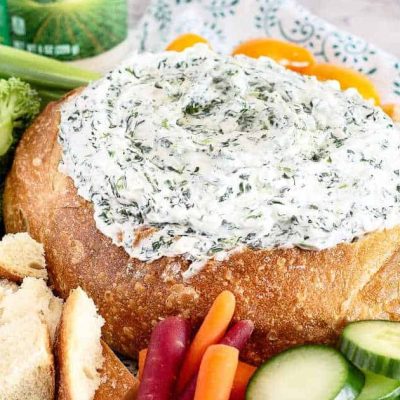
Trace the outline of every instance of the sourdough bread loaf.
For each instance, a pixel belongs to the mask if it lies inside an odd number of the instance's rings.
[[[183,279],[182,274],[189,266],[188,261],[178,257],[165,257],[149,263],[130,258],[123,248],[116,246],[95,227],[92,205],[80,197],[71,179],[58,170],[62,152],[57,141],[61,102],[50,104],[25,134],[18,148],[12,169],[7,179],[4,200],[5,221],[7,233],[27,232],[44,245],[50,278],[57,292],[66,299],[71,289],[81,286],[95,302],[106,322],[103,330],[105,341],[118,351],[135,357],[137,351],[145,347],[153,326],[159,319],[169,315],[182,315],[190,319],[195,326],[200,323],[212,301],[221,290],[229,289],[237,295],[238,303],[235,319],[251,319],[255,322],[256,330],[244,353],[246,360],[258,362],[275,353],[296,344],[312,342],[333,343],[346,322],[356,319],[376,318],[400,320],[398,288],[400,278],[399,265],[400,227],[371,233],[352,243],[344,243],[322,251],[308,251],[300,249],[243,250],[222,261],[210,260],[200,273],[187,280]]]

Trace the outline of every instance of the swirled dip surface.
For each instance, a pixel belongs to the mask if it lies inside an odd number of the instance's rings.
[[[353,240],[364,234],[400,223],[400,135],[386,115],[365,101],[354,91],[341,92],[334,83],[324,83],[287,71],[268,59],[233,58],[218,55],[203,46],[197,46],[182,53],[173,52],[151,55],[138,55],[86,89],[63,106],[59,138],[63,151],[61,170],[72,177],[80,195],[93,203],[95,220],[99,229],[132,256],[146,261],[179,254],[193,261],[201,261],[213,256],[219,257],[238,247],[266,248],[298,246],[309,249],[322,249]]]

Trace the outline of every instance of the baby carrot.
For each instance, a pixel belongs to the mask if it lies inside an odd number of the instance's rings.
[[[250,365],[243,362],[239,362],[235,375],[234,379],[231,393],[230,400],[245,400],[245,394],[248,383],[257,368],[251,365]]]
[[[249,320],[243,320],[237,322],[227,331],[225,335],[219,343],[237,348],[240,352],[245,345],[249,339],[254,329],[254,323]],[[180,394],[177,400],[193,400],[194,395],[196,387],[196,383],[198,378],[198,374],[194,374],[188,383]]]
[[[208,41],[204,38],[199,35],[191,33],[186,33],[179,36],[169,44],[166,48],[167,51],[175,51],[180,52],[186,49],[186,48],[194,46],[195,44],[202,43],[209,45]]]
[[[147,348],[145,349],[141,349],[143,350],[139,351],[138,358],[138,376],[139,382],[142,378],[143,372],[148,350]]]
[[[211,345],[218,343],[223,337],[233,316],[236,304],[234,295],[229,291],[223,291],[216,298],[198,331],[188,351],[183,364],[178,382],[178,392],[181,392],[198,369],[202,358],[207,348]]]
[[[247,387],[249,381],[256,370],[256,367],[246,363],[239,361],[237,369],[235,375],[231,393],[230,400],[244,400]],[[183,392],[179,395],[178,400],[193,400],[197,384],[198,374],[196,374],[190,381]]]
[[[219,345],[211,345],[206,351],[201,362],[196,388],[194,400],[229,400],[230,395],[238,363],[239,351],[231,346]]]

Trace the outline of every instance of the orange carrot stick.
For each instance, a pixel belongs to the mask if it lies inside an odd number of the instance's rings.
[[[166,48],[167,51],[175,51],[179,52],[185,50],[186,48],[194,46],[195,44],[202,43],[209,45],[208,41],[204,38],[196,34],[191,33],[187,33],[179,36],[169,44]]]
[[[147,348],[145,349],[141,349],[143,350],[139,351],[138,358],[138,376],[139,382],[142,378],[143,372],[148,350]]]
[[[178,394],[182,391],[191,378],[197,371],[201,362],[201,360],[206,350],[209,346],[217,343],[221,340],[225,333],[233,316],[236,302],[233,294],[229,291],[224,291],[218,295],[211,307],[203,322],[194,338],[183,363],[180,376],[178,382]]]
[[[309,67],[315,63],[314,57],[310,51],[298,45],[280,40],[268,38],[260,38],[246,41],[238,45],[234,50],[232,54],[234,55],[243,54],[249,57],[256,58],[263,56],[270,57],[278,63],[289,69],[300,72],[304,69]]]
[[[231,346],[219,345],[211,345],[206,351],[201,362],[194,400],[229,400],[230,395],[238,363],[239,351]]]
[[[244,400],[247,387],[249,381],[256,370],[256,367],[250,365],[243,362],[239,362],[235,375],[234,379],[231,393],[230,400]]]
[[[340,84],[342,90],[345,90],[349,88],[356,88],[365,99],[373,99],[376,105],[380,104],[380,100],[379,95],[373,83],[364,75],[352,69],[331,64],[316,64],[302,71],[303,74],[316,76],[317,79],[322,81],[331,80],[337,80]]]

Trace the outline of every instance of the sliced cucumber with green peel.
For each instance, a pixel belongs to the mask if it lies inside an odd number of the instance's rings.
[[[364,377],[363,373],[346,360],[342,354],[333,348],[320,345],[306,345],[288,350],[270,359],[259,368],[253,376],[248,386],[246,394],[246,400],[354,400],[360,393],[364,384]]]
[[[360,321],[349,324],[344,330],[341,337],[340,348],[347,358],[358,367],[394,379],[400,380],[400,323],[387,321]]]
[[[400,381],[394,380],[381,375],[378,375],[368,371],[364,370],[365,380],[365,384],[363,389],[359,397],[357,397],[357,400],[394,400],[399,398],[400,394]]]

